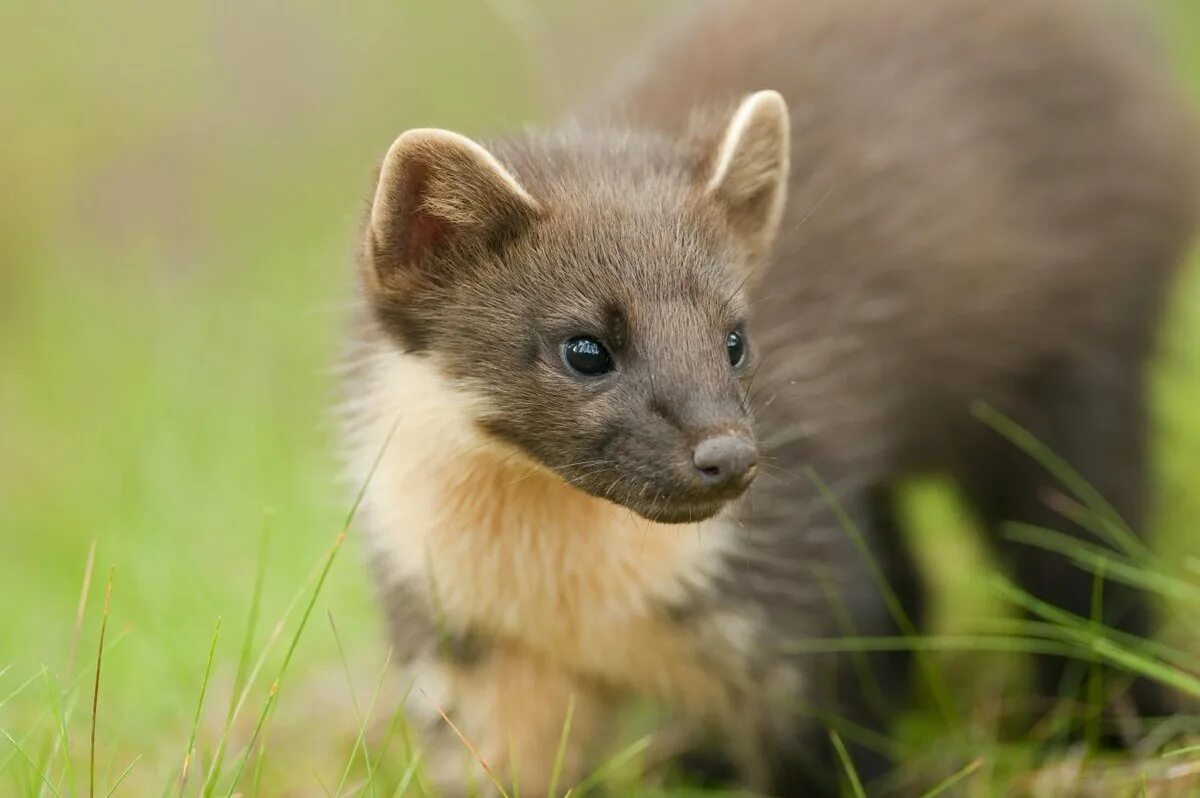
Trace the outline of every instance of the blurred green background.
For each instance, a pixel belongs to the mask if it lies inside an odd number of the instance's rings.
[[[437,125],[483,136],[552,117],[611,67],[620,51],[666,7],[666,0],[592,3],[545,0],[385,0],[216,3],[182,0],[159,3],[7,0],[0,5],[0,621],[0,698],[41,668],[64,673],[89,546],[96,544],[96,562],[79,657],[93,658],[104,580],[115,569],[109,633],[119,640],[105,664],[101,741],[105,761],[145,755],[140,770],[166,774],[182,754],[215,621],[224,618],[216,679],[236,663],[265,523],[272,529],[262,616],[269,627],[337,534],[352,493],[339,483],[331,412],[343,311],[351,290],[351,253],[374,163],[401,129]],[[1190,538],[1200,520],[1200,279],[1180,283],[1158,382],[1162,485],[1158,527],[1168,546]],[[385,644],[354,540],[338,560],[294,665],[296,683],[341,665],[325,613],[332,611],[350,661],[380,664]],[[1193,95],[1200,98],[1200,2],[1173,0],[1155,5]],[[13,734],[55,722],[42,698],[0,705],[0,727]],[[13,759],[0,739],[0,765]],[[955,567],[943,579],[955,590]]]

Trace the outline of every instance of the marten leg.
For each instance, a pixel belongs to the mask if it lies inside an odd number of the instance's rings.
[[[854,729],[867,729],[885,738],[896,716],[911,705],[914,652],[899,645],[894,649],[841,654],[830,661],[830,685],[822,688],[837,695],[829,707],[831,719],[821,726],[811,748],[819,753],[818,762],[839,763],[825,727],[838,731],[837,718],[850,722],[840,732],[857,774],[873,794],[878,788],[870,786],[889,772],[895,764],[884,751],[857,742]],[[864,595],[855,603],[854,630],[841,633],[854,636],[900,638],[914,629],[921,634],[925,619],[924,585],[900,526],[893,490],[878,485],[864,492],[858,512],[852,513],[886,588],[878,586],[875,574],[861,558],[850,569],[858,574],[856,589]],[[776,772],[777,795],[809,795],[802,785],[797,788],[789,788],[796,778],[795,767],[812,767],[812,757],[784,759]],[[840,765],[836,766],[836,775],[843,776]],[[890,606],[890,598],[895,597],[897,607]]]
[[[514,794],[514,781],[524,795],[546,795],[552,778],[556,753],[564,733],[569,705],[574,704],[558,788],[562,793],[586,774],[586,756],[608,717],[609,705],[602,690],[534,653],[517,646],[496,643],[469,662],[456,662],[443,658],[425,660],[418,665],[414,688],[407,702],[411,718],[421,719],[424,772],[442,796],[470,795],[475,784],[482,795],[498,795],[491,778],[497,778],[509,794]],[[440,715],[443,711],[458,733]]]
[[[1110,362],[1107,369],[1096,366],[1096,373],[1058,368],[1038,382],[1030,394],[1038,415],[1012,418],[1031,432],[1039,443],[1072,468],[1120,518],[1119,524],[1103,522],[1099,535],[1081,515],[1088,513],[1083,503],[1039,462],[996,433],[966,484],[968,494],[997,538],[1000,549],[1024,589],[1037,598],[1085,619],[1093,615],[1094,572],[1070,563],[1065,556],[1007,538],[1005,532],[1006,521],[1052,530],[1082,541],[1120,552],[1107,538],[1116,525],[1136,533],[1144,532],[1147,476],[1146,437],[1147,421],[1141,368],[1120,369]],[[1105,579],[1102,585],[1103,623],[1128,634],[1146,637],[1152,629],[1146,594],[1115,580]],[[1044,655],[1037,660],[1038,689],[1048,699],[1083,695],[1069,684],[1080,684],[1087,664]],[[1140,714],[1155,715],[1169,711],[1164,693],[1155,684],[1135,682],[1131,694]]]
[[[880,486],[871,490],[866,497],[866,510],[868,522],[868,543],[888,588],[895,597],[903,617],[897,618],[890,607],[880,622],[883,635],[903,635],[914,629],[918,634],[925,632],[926,620],[925,585],[899,521],[894,490]],[[913,654],[910,649],[898,648],[894,651],[875,652],[871,656],[872,670],[877,674],[886,699],[881,720],[888,719],[908,703]]]
[[[740,753],[755,760],[749,785],[777,797],[835,795],[845,774],[830,743],[829,729],[840,731],[860,778],[868,783],[887,773],[892,765],[885,752],[859,744],[861,728],[885,734],[896,713],[908,704],[910,652],[904,650],[829,652],[839,638],[900,636],[905,630],[892,614],[878,580],[880,574],[910,620],[919,626],[922,612],[921,584],[898,529],[889,490],[874,488],[843,492],[839,503],[867,547],[881,574],[874,573],[839,514],[821,495],[792,493],[795,504],[787,514],[767,501],[759,502],[760,515],[746,519],[746,538],[752,546],[740,577],[741,597],[754,599],[758,606],[746,616],[767,619],[758,649],[761,660],[751,665],[751,681],[758,693],[741,720],[754,723],[754,729],[733,727],[731,736],[742,742]]]

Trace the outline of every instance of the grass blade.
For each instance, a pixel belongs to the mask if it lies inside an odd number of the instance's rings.
[[[94,539],[89,547],[77,608],[74,626],[69,649],[66,676],[68,681],[73,677],[75,665],[90,589],[96,553],[96,543]]]
[[[935,798],[948,790],[978,770],[983,765],[985,760],[982,756],[974,760],[951,776],[941,782],[930,790],[922,794],[920,798]]]
[[[190,768],[195,752],[195,743],[214,662],[216,649],[222,622],[218,616],[212,638],[193,721],[179,776],[179,796],[183,795]]]
[[[1076,616],[1039,599],[998,578],[1001,591],[1021,607],[1050,621],[1061,624],[1078,638],[1080,647],[1090,649],[1126,672],[1155,680],[1184,693],[1200,698],[1200,679],[1178,668],[1125,647],[1117,642],[1121,634],[1105,626],[1095,627],[1090,620]]]
[[[1200,604],[1200,589],[1191,583],[1165,574],[1130,560],[1114,550],[1081,540],[1065,533],[1021,523],[1008,523],[1006,527],[1005,537],[1010,540],[1061,555],[1085,570],[1093,572],[1103,567],[1106,578],[1171,598]]]
[[[393,650],[389,647],[377,684],[365,713],[360,713],[360,724],[354,745],[335,792],[335,796],[341,795],[358,751],[362,749],[367,771],[367,783],[370,784],[372,771],[370,758],[365,743],[366,729],[389,671]],[[339,638],[338,643],[339,652],[341,650],[341,643]],[[357,702],[354,710],[358,713]],[[332,615],[330,619],[332,625]],[[345,658],[343,653],[343,663]]]
[[[578,782],[571,790],[571,794],[584,795],[630,761],[648,750],[654,742],[654,735],[645,735],[602,763],[590,774]]]
[[[110,571],[105,593],[105,599],[100,629],[93,689],[89,760],[89,797],[94,798],[95,794],[96,731],[101,677],[101,672],[107,623],[110,611],[113,581],[115,576],[115,566]]]
[[[119,787],[124,781],[132,770],[142,758],[139,754],[130,763],[124,770],[106,793],[105,798],[111,798]]]
[[[272,712],[282,680],[291,663],[303,632],[307,625],[310,617],[338,553],[346,538],[346,530],[342,530],[338,535],[326,556],[315,587],[301,617],[284,656],[279,672],[271,686],[268,697],[250,740],[240,760],[229,788],[228,796],[232,796],[250,755],[254,748],[268,719]]]
[[[453,722],[445,712],[432,699],[425,691],[420,690],[437,713],[464,745],[481,766],[492,783],[503,798],[511,798],[501,782],[485,759],[481,755],[478,750]]]
[[[77,694],[74,688],[68,689],[61,688],[56,680],[49,672],[45,672],[45,679],[48,697],[52,712],[57,722],[58,731],[51,749],[45,758],[44,769],[48,772],[52,770],[52,766],[60,753],[64,753],[60,781],[65,781],[68,792],[73,792],[74,782],[73,763],[69,741],[69,720],[77,704]],[[39,798],[45,795],[45,787],[40,787],[37,794]]]
[[[402,775],[394,794],[394,798],[400,798],[405,795],[417,774],[420,764],[420,756],[419,754],[410,759]]]
[[[259,660],[251,670],[250,665],[254,638],[258,622],[268,557],[272,512],[266,511],[260,535],[258,556],[247,621],[239,656],[239,660],[221,735],[201,793],[204,798],[209,798],[223,766],[230,731],[237,718],[260,669],[276,638],[293,607],[297,605],[302,591],[289,603],[280,622],[266,644]]]
[[[565,760],[566,751],[574,715],[576,700],[575,694],[571,694],[568,700],[563,727],[558,744],[552,770],[550,783],[547,792],[547,798],[555,798]]]
[[[0,728],[0,735],[3,735],[13,747],[16,752],[27,764],[56,798],[61,798],[61,794],[49,780],[42,769],[30,758],[21,745],[7,730]]]
[[[843,741],[836,731],[830,730],[829,735],[836,752],[849,780],[850,786],[855,798],[866,798],[866,793]]]
[[[883,652],[890,651],[982,651],[1083,656],[1080,645],[1038,638],[1007,635],[928,635],[919,637],[897,636],[869,636],[853,638],[817,638],[791,643],[784,649],[792,653],[809,654],[843,653],[859,651]]]
[[[1039,463],[1086,507],[1089,518],[1078,519],[1097,536],[1110,542],[1118,549],[1139,560],[1151,559],[1152,554],[1142,541],[1136,536],[1112,506],[1080,473],[1043,443],[1027,429],[985,403],[979,402],[972,407],[974,415]]]
[[[43,665],[37,672],[28,678],[2,699],[0,699],[0,708],[2,708],[10,701],[18,697],[35,682],[48,675],[47,668]]]
[[[1103,686],[1104,674],[1098,657],[1093,656],[1089,664],[1087,683],[1087,704],[1090,709],[1086,718],[1085,738],[1093,750],[1099,749],[1100,737],[1100,716],[1103,709]],[[1091,602],[1091,634],[1100,635],[1103,628],[1104,616],[1103,605],[1104,563],[1103,559],[1093,575]]]

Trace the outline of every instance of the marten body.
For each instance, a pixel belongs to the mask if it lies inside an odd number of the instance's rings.
[[[1092,2],[752,0],[704,4],[573,125],[481,146],[446,131],[411,130],[395,142],[382,167],[360,258],[365,312],[352,350],[347,432],[354,478],[363,482],[382,449],[363,504],[364,528],[399,657],[499,775],[513,764],[523,792],[544,793],[569,701],[575,706],[563,785],[583,772],[611,713],[628,697],[657,699],[722,745],[744,782],[780,795],[811,794],[832,773],[815,744],[814,707],[873,722],[882,710],[861,696],[901,692],[902,658],[879,661],[877,690],[865,690],[845,660],[797,652],[805,638],[895,634],[896,620],[837,510],[860,530],[909,616],[920,619],[920,585],[899,540],[888,491],[909,473],[947,471],[990,529],[1012,519],[1083,535],[1046,504],[1047,473],[970,413],[982,401],[1024,426],[1088,480],[1138,530],[1145,505],[1144,377],[1165,288],[1191,237],[1197,196],[1188,119],[1152,50]],[[1093,576],[1052,558],[1013,550],[1014,573],[1030,591],[1086,617]],[[430,778],[463,786],[472,756],[418,694],[409,705],[429,718]],[[1148,625],[1139,598],[1111,589],[1112,624],[1142,634]],[[1043,689],[1053,693],[1063,663],[1043,663]]]

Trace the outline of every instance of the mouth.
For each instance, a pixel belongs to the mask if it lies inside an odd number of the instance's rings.
[[[752,475],[739,483],[697,490],[693,486],[668,488],[660,483],[645,483],[619,479],[615,483],[602,479],[566,479],[573,487],[595,497],[625,508],[649,521],[662,524],[685,524],[701,522],[712,518],[743,496],[753,479]]]
[[[649,521],[666,524],[681,524],[694,523],[707,520],[715,516],[729,504],[730,499],[715,499],[703,501],[677,502],[659,503],[642,507],[625,505],[630,509]]]

